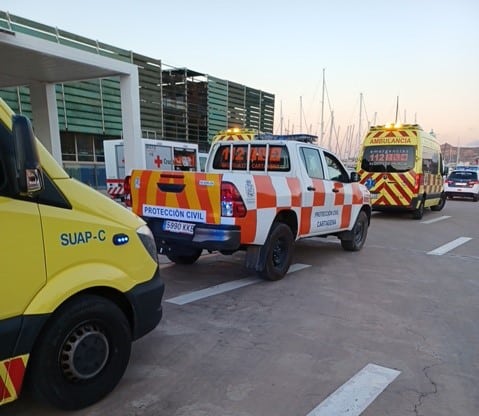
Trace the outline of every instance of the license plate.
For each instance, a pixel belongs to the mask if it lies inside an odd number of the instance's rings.
[[[176,233],[180,233],[192,235],[194,231],[195,224],[182,222],[177,221],[165,220],[163,226],[163,230]]]
[[[370,193],[370,198],[373,199],[378,199],[379,197],[379,193]]]

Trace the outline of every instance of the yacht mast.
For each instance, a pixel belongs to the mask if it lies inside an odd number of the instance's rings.
[[[357,147],[355,150],[355,151],[359,151],[360,146],[361,142],[361,127],[362,115],[363,99],[363,95],[361,91],[360,96],[360,105],[358,129],[358,136],[357,143]]]
[[[303,113],[302,104],[302,96],[300,96],[300,124],[299,123],[300,128],[299,130],[301,134],[303,132],[302,127],[302,117]]]
[[[320,145],[323,145],[324,133],[324,107],[325,87],[325,70],[323,67],[322,91],[321,111],[321,117],[320,136]]]

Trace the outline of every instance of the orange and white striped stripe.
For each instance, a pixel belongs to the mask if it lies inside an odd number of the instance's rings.
[[[293,211],[298,221],[298,229],[297,238],[320,234],[332,230],[337,231],[351,229],[361,207],[366,203],[361,186],[356,183],[342,183],[333,181],[308,178],[310,184],[302,183],[299,178],[280,175],[268,175],[264,174],[244,175],[229,172],[223,173],[210,173],[141,171],[132,175],[136,183],[132,184],[133,211],[140,215],[150,216],[145,211],[146,206],[150,212],[161,210],[187,209],[205,214],[204,219],[195,221],[211,224],[236,225],[241,227],[241,244],[261,244],[265,242],[272,223],[280,211]],[[221,217],[221,181],[233,183],[241,194],[247,210],[246,217]],[[175,188],[177,192],[166,192],[164,187]],[[313,187],[315,191],[304,191],[307,186]]]

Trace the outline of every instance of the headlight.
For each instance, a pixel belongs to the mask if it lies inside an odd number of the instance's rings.
[[[158,262],[158,258],[157,249],[153,234],[150,229],[146,224],[137,229],[137,233],[139,237],[145,248],[155,262]]]

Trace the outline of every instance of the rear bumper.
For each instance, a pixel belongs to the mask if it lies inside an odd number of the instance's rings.
[[[212,225],[199,223],[195,224],[193,234],[187,234],[164,231],[163,228],[164,219],[143,218],[148,224],[155,238],[156,243],[160,253],[164,250],[173,246],[181,246],[191,248],[205,249],[211,251],[234,251],[239,249],[240,245],[240,227],[233,225],[222,225],[218,224]]]
[[[371,207],[373,211],[396,211],[413,210],[417,208],[419,202],[419,198],[418,197],[414,197],[410,200],[409,204],[399,205],[393,205],[375,204],[373,200]]]
[[[470,198],[477,197],[479,194],[479,192],[473,192],[470,190],[462,190],[460,191],[446,191],[445,193],[447,197],[457,197]]]

